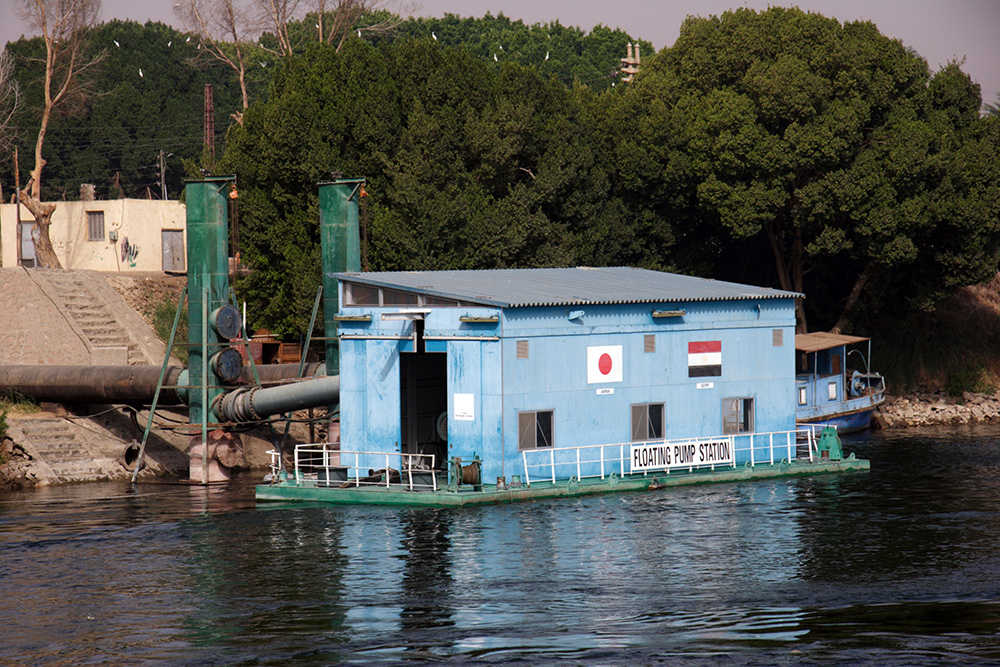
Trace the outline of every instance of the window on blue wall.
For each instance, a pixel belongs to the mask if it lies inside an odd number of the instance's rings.
[[[754,432],[754,398],[736,397],[738,398],[722,398],[722,412],[723,434],[727,435]]]
[[[631,441],[636,442],[663,439],[664,409],[664,403],[657,404],[632,404],[631,409]]]
[[[519,412],[518,417],[518,442],[519,450],[524,450],[551,447],[553,442],[552,437],[553,432],[552,423],[553,411],[533,411],[529,412]]]

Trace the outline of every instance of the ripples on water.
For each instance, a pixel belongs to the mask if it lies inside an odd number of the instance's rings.
[[[678,489],[491,507],[440,509],[255,505],[250,482],[208,490],[176,486],[100,484],[48,489],[0,497],[0,665],[297,665],[439,663],[627,665],[1000,664],[1000,429],[865,435],[845,445],[873,462],[871,473]]]

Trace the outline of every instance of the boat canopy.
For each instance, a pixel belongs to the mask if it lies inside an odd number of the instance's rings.
[[[853,336],[823,332],[815,332],[806,334],[796,334],[795,339],[795,345],[796,351],[801,352],[812,353],[837,347],[869,341],[871,339],[864,337]]]

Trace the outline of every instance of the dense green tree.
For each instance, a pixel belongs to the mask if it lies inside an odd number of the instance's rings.
[[[573,92],[529,67],[508,62],[498,69],[463,50],[445,47],[431,39],[386,41],[377,49],[358,39],[349,39],[338,54],[326,45],[313,48],[302,58],[286,62],[274,83],[269,101],[248,110],[243,129],[234,129],[222,167],[240,177],[243,257],[254,269],[243,285],[262,322],[281,333],[303,330],[319,278],[316,185],[333,171],[369,177],[370,267],[383,270],[485,268],[568,265],[576,261],[576,240],[586,234],[587,216],[601,207],[593,202],[607,195],[607,188],[585,187],[594,161],[588,133],[579,133],[578,107]]]
[[[105,53],[90,82],[88,95],[77,98],[72,109],[54,118],[47,136],[46,173],[41,197],[47,200],[76,199],[81,183],[94,183],[101,198],[160,196],[159,152],[164,150],[168,196],[177,198],[182,193],[185,161],[199,163],[203,151],[204,85],[213,83],[217,153],[223,152],[221,140],[232,121],[230,113],[240,108],[239,91],[230,71],[201,57],[193,39],[162,23],[141,24],[116,20],[101,25],[91,35],[90,50]],[[26,97],[18,122],[26,136],[36,131],[42,91],[39,84],[43,73],[36,57],[45,47],[37,37],[8,44],[17,64],[17,76]],[[270,75],[262,68],[249,79],[251,90],[258,94]],[[8,182],[12,182],[12,170],[7,168],[0,175]],[[29,163],[22,152],[22,174]]]
[[[304,331],[320,277],[317,183],[330,180],[332,172],[370,177],[370,191],[378,197],[384,192],[385,179],[380,176],[398,141],[402,112],[385,53],[357,39],[348,40],[339,53],[327,45],[315,45],[301,57],[284,60],[273,82],[268,102],[251,105],[244,117],[244,126],[232,129],[225,154],[219,169],[239,176],[242,261],[254,269],[240,286],[250,302],[253,327],[263,325],[280,334]]]
[[[905,299],[912,305],[927,305],[943,284],[977,282],[996,267],[997,218],[970,213],[960,205],[976,177],[955,190],[954,159],[980,105],[978,88],[953,64],[932,77],[925,61],[866,22],[844,23],[795,9],[774,8],[766,11],[736,10],[718,17],[686,19],[677,42],[648,63],[631,91],[633,113],[644,108],[655,123],[642,123],[638,151],[658,166],[651,179],[654,192],[663,190],[656,205],[673,207],[679,227],[689,228],[691,240],[702,239],[702,248],[689,256],[698,263],[712,260],[705,251],[717,250],[717,271],[747,267],[747,261],[733,261],[734,255],[772,263],[779,287],[809,293],[828,314],[841,306],[836,328],[844,327],[860,295],[875,281],[883,288],[918,268],[924,280],[922,289],[886,294],[886,298]],[[955,253],[923,252],[941,242],[958,249],[976,243],[986,262],[956,262]],[[694,246],[681,240],[679,248]]]
[[[498,65],[511,62],[536,67],[542,76],[556,78],[568,87],[578,82],[597,91],[607,90],[620,80],[620,60],[626,56],[626,43],[639,43],[642,53],[651,58],[654,52],[649,42],[632,38],[625,32],[599,25],[588,33],[577,27],[562,26],[559,22],[526,24],[519,20],[512,21],[501,13],[495,16],[488,13],[481,18],[461,17],[448,13],[442,18],[413,18],[397,26],[394,32],[400,37],[432,37],[444,45],[463,46],[480,59]]]

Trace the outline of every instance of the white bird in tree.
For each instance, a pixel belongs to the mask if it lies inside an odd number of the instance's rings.
[[[116,47],[120,48],[120,45],[118,41],[117,40],[113,40],[113,44],[114,43]]]
[[[549,60],[550,55],[548,51],[547,51],[544,59],[545,61]]]
[[[496,54],[494,52],[493,57],[495,62],[498,62],[498,59]]]
[[[436,35],[433,30],[432,33],[432,38],[435,40],[433,41],[437,41],[437,39]]]
[[[168,41],[168,48],[172,46],[172,40],[170,41]]]
[[[139,71],[139,76],[142,78],[144,78],[144,76],[141,68],[139,68],[138,73]]]
[[[362,35],[360,28],[357,32],[358,37],[360,38]]]
[[[186,40],[186,43],[189,43],[191,41],[191,37],[189,35]]]

